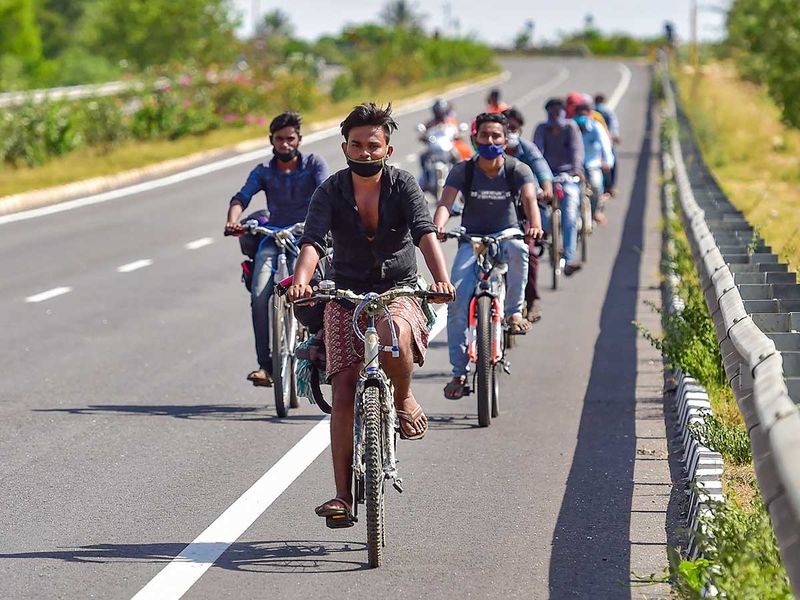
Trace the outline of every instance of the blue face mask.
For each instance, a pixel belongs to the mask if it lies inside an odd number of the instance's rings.
[[[588,124],[589,119],[588,116],[584,115],[579,115],[581,116],[576,116],[574,119],[578,126],[582,128],[586,128]]]
[[[479,156],[487,160],[492,160],[502,155],[505,149],[505,145],[501,144],[477,144],[477,149]]]

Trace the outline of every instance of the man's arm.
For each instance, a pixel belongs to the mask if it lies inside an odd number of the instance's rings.
[[[532,159],[531,167],[538,182],[542,189],[542,193],[543,199],[549,202],[553,197],[553,190],[552,183],[553,175],[551,170],[539,147],[532,143],[529,148]]]
[[[309,284],[312,278],[320,258],[317,248],[313,245],[309,243],[302,246],[300,253],[296,262],[295,267],[292,284],[287,293],[289,301],[294,301],[300,298],[312,296],[313,291]]]
[[[534,131],[533,142],[537,148],[542,152],[544,148],[544,124],[539,124]]]
[[[520,198],[526,218],[528,224],[525,233],[527,237],[535,239],[541,238],[543,233],[540,212],[537,205],[536,190],[533,183],[525,183],[520,189]]]
[[[239,219],[243,211],[249,204],[253,196],[263,189],[259,173],[262,166],[259,165],[251,171],[244,185],[238,193],[234,195],[229,204],[226,219],[225,232],[231,234],[241,232],[242,228],[239,224]]]
[[[613,149],[609,135],[604,129],[598,127],[599,138],[600,136],[602,160],[604,171],[612,167],[613,167],[614,161]]]
[[[290,301],[310,296],[313,292],[309,284],[321,256],[326,252],[327,246],[325,236],[330,232],[332,215],[331,199],[322,187],[318,187],[312,196],[305,222],[304,233],[299,243],[301,250],[296,263],[292,285],[288,291],[288,297]]]
[[[584,167],[585,153],[581,131],[576,123],[569,121],[571,137],[572,163],[577,175],[584,177]]]
[[[442,196],[437,205],[433,220],[435,226],[438,234],[444,234],[444,228],[451,215],[451,210],[458,193],[456,188],[449,186],[444,186]],[[440,237],[438,238],[441,240],[444,238]]]
[[[450,294],[452,300],[455,300],[455,289],[450,280],[443,254],[435,233],[431,232],[422,236],[419,245],[427,266],[433,278],[433,282],[428,289],[433,292]],[[435,303],[442,303],[447,302],[447,300],[431,300]]]

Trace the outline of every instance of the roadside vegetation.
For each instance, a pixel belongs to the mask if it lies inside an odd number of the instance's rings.
[[[19,27],[27,34],[12,46],[13,39],[0,41],[13,50],[0,60],[0,86],[9,89],[52,83],[78,83],[124,76],[134,87],[118,96],[74,101],[31,101],[0,113],[0,195],[112,173],[264,135],[269,118],[284,110],[302,111],[307,122],[335,116],[351,104],[366,99],[397,100],[499,70],[490,48],[466,39],[450,39],[426,34],[404,1],[394,0],[386,5],[383,23],[345,28],[339,35],[308,42],[295,37],[293,26],[280,10],[267,14],[254,38],[240,41],[231,36],[234,23],[224,0],[169,3],[189,31],[157,28],[151,23],[160,0],[130,2],[54,0],[41,4],[39,13],[26,10],[16,13]],[[66,81],[48,79],[48,71],[67,53],[87,51],[114,67]],[[83,32],[75,37],[62,36],[65,47],[48,51],[39,26],[45,5],[52,14],[46,17]],[[122,56],[137,56],[137,65],[128,64]],[[191,36],[198,29],[211,31],[208,36]],[[207,6],[206,11],[194,11],[195,4]],[[117,31],[111,40],[107,28]],[[22,7],[28,0],[14,0]],[[29,48],[40,45],[38,54]]]

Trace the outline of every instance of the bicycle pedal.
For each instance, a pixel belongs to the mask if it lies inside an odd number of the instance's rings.
[[[394,480],[392,484],[395,490],[402,494],[403,492],[404,491],[400,480]]]
[[[502,364],[503,371],[510,376],[511,372],[511,367],[509,362],[505,361]]]

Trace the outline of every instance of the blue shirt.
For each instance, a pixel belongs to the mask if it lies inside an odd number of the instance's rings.
[[[253,196],[262,191],[266,193],[266,204],[269,214],[269,224],[278,227],[287,227],[299,222],[305,221],[312,195],[318,186],[327,178],[328,168],[324,159],[313,154],[298,154],[298,167],[287,172],[277,168],[277,160],[274,156],[267,165],[260,164],[253,169],[241,190],[231,198],[231,203],[238,202],[247,208]]]
[[[612,167],[614,163],[614,158],[610,139],[604,127],[603,127],[595,121],[590,119],[587,124],[586,129],[582,131],[582,136],[584,148],[584,164],[587,169],[600,169],[603,162]]]
[[[511,156],[513,156],[530,167],[539,183],[552,180],[553,176],[552,172],[547,162],[538,147],[532,142],[520,138],[516,154]]]

